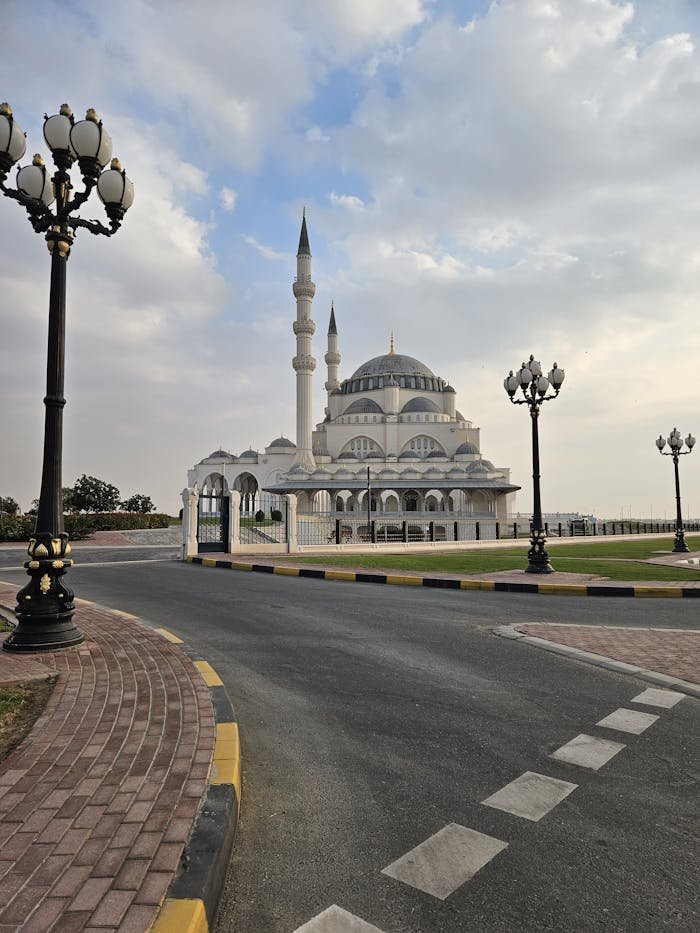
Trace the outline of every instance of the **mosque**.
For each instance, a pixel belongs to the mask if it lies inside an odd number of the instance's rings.
[[[297,351],[292,363],[296,376],[296,443],[284,437],[275,438],[262,452],[250,449],[236,455],[218,449],[188,470],[188,487],[197,489],[203,496],[238,490],[243,514],[257,510],[263,494],[297,496],[297,515],[353,513],[367,514],[367,494],[373,517],[395,520],[438,512],[445,518],[508,521],[518,487],[510,483],[510,468],[497,467],[481,454],[479,431],[457,408],[455,388],[417,359],[395,351],[393,336],[388,352],[366,361],[344,380],[339,379],[340,345],[333,304],[331,308],[325,357],[327,403],[324,419],[313,427],[312,392],[316,362],[312,354],[312,340],[316,327],[311,315],[316,286],[312,280],[312,260],[305,214],[302,219],[293,292],[296,299],[296,319],[293,323]]]

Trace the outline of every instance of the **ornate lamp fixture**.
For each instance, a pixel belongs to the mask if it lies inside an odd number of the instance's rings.
[[[557,397],[565,377],[564,371],[555,363],[547,376],[543,374],[541,365],[531,354],[528,363],[523,362],[519,371],[515,375],[511,369],[504,382],[504,387],[512,403],[517,405],[528,404],[532,425],[533,492],[534,499],[533,516],[527,572],[534,573],[549,573],[553,572],[546,549],[546,534],[542,518],[540,491],[540,472],[538,426],[539,410],[542,403]],[[522,392],[523,398],[514,397],[519,388]],[[552,394],[547,394],[551,388]]]
[[[25,207],[34,230],[44,235],[51,257],[45,432],[41,489],[35,531],[28,548],[29,560],[24,564],[31,581],[17,594],[17,625],[2,646],[8,651],[40,651],[66,647],[82,642],[83,636],[73,621],[73,593],[61,580],[70,566],[68,536],[64,531],[62,494],[62,417],[64,404],[64,363],[66,266],[77,228],[87,229],[91,234],[110,236],[117,231],[134,198],[134,188],[116,158],[105,171],[112,155],[112,140],[93,109],[87,111],[85,120],[75,122],[71,108],[64,103],[57,114],[44,117],[44,138],[51,151],[56,170],[51,176],[41,155],[35,155],[31,164],[17,169],[17,189],[6,186],[8,171],[22,158],[26,150],[25,133],[19,127],[8,103],[0,103],[0,191]],[[88,199],[95,187],[104,205],[110,226],[96,220],[86,220],[75,213]],[[83,190],[74,193],[70,171],[76,159],[82,176]]]
[[[683,451],[684,442],[679,431],[674,427],[666,441],[661,434],[655,442],[660,454],[673,457],[675,477],[676,505],[676,528],[673,552],[688,552],[689,549],[685,541],[685,535],[682,518],[678,464],[680,456],[692,453],[696,440],[690,433],[685,439],[685,445],[689,448]],[[670,451],[663,451],[667,441],[670,447]]]

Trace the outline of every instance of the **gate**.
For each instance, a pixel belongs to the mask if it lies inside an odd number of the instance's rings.
[[[229,499],[227,494],[219,495],[199,495],[197,531],[198,552],[224,552],[228,551],[229,529]]]
[[[288,543],[288,503],[284,497],[266,493],[258,492],[246,502],[241,501],[240,532],[240,543],[245,546],[266,545],[284,545]]]

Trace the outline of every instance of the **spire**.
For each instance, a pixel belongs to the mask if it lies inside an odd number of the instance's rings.
[[[308,236],[305,213],[305,207],[303,208],[302,223],[299,242],[298,251],[297,255],[311,255]]]
[[[337,330],[334,312],[334,305],[332,300],[330,319],[328,334],[332,334],[337,335]]]
[[[390,342],[390,346],[389,355],[395,355],[394,336],[393,330],[391,333]]]

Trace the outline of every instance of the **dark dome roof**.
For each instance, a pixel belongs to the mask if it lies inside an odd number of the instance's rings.
[[[399,460],[405,460],[412,459],[416,460],[420,459],[417,453],[413,450],[406,450],[399,455]]]
[[[450,385],[446,385],[443,389],[443,392],[452,393],[452,394],[456,394],[456,390]]]
[[[384,455],[380,451],[376,450],[372,450],[364,455],[363,459],[384,459]]]
[[[290,439],[283,437],[279,437],[270,442],[269,447],[282,448],[296,448],[296,446]]]
[[[437,449],[432,451],[428,454],[426,459],[435,458],[446,458],[446,453],[442,450]]]
[[[354,401],[344,410],[343,415],[349,414],[372,413],[382,413],[382,407],[375,401],[368,398],[361,398]]]
[[[220,449],[212,452],[206,459],[210,459],[215,458],[219,459],[224,458],[230,458],[233,456],[229,452],[222,450],[224,449]]]
[[[477,461],[469,464],[467,467],[467,471],[471,473],[476,472],[486,473],[490,472],[489,467],[485,465],[484,461]]]
[[[402,354],[391,353],[373,358],[360,366],[352,375],[351,379],[367,376],[384,375],[397,373],[401,374],[418,375],[434,377],[434,373],[423,363],[409,356]]]
[[[258,457],[258,451],[251,449],[242,452],[238,459],[252,459]]]
[[[466,454],[478,454],[478,449],[473,443],[469,442],[465,442],[459,446],[455,452],[455,455]]]
[[[430,399],[423,397],[417,397],[408,401],[403,407],[401,411],[403,413],[420,412],[431,412],[440,413],[440,409],[435,402]]]

